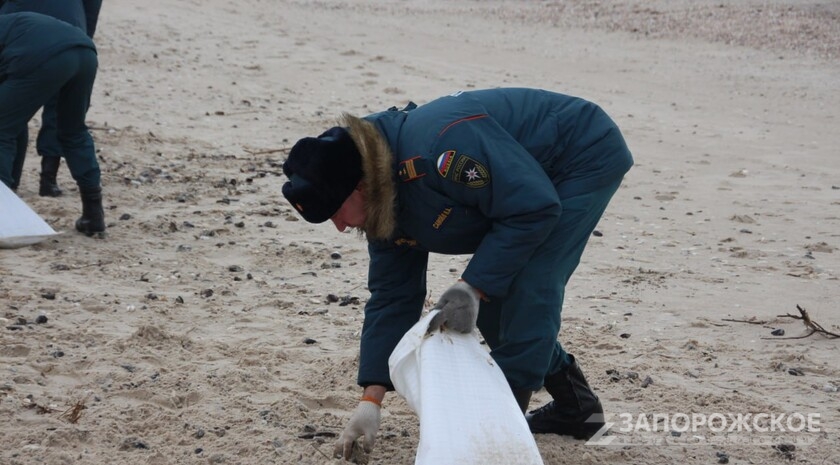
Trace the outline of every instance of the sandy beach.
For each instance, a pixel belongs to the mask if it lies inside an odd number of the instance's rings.
[[[366,298],[367,250],[363,238],[302,221],[281,194],[283,159],[296,139],[319,134],[344,112],[361,116],[412,101],[421,104],[458,90],[511,86],[538,87],[587,98],[601,105],[621,127],[637,162],[602,219],[567,290],[560,340],[575,354],[613,422],[606,444],[590,444],[562,436],[535,436],[545,464],[840,464],[840,341],[803,324],[800,307],[827,333],[840,333],[840,3],[785,0],[449,1],[105,0],[96,34],[100,66],[88,118],[102,168],[107,237],[90,239],[72,230],[81,208],[77,190],[64,165],[58,173],[63,198],[38,197],[38,159],[32,143],[18,195],[62,235],[30,247],[0,251],[0,464],[339,464],[331,449],[361,395],[355,383],[358,346]],[[413,464],[418,442],[418,417],[397,394],[386,396],[376,448],[358,464]],[[741,415],[817,419],[817,427],[805,432],[785,423],[774,431],[679,431],[678,415],[732,418]],[[432,256],[428,279],[431,303],[461,275],[469,256]],[[543,390],[532,398],[532,409],[551,399]],[[40,120],[29,123],[33,139]]]

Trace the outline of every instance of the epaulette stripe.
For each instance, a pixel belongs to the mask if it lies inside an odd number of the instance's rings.
[[[478,115],[475,115],[459,119],[451,123],[444,128],[439,132],[438,137],[442,135],[447,131],[453,126],[462,122],[470,121],[479,119],[484,118],[488,116],[487,114],[482,114]]]
[[[420,156],[415,156],[415,157],[408,159],[404,161],[400,162],[400,167],[398,171],[398,175],[402,182],[409,182],[422,177],[426,175],[426,173],[418,173],[414,164],[415,160],[420,159]]]

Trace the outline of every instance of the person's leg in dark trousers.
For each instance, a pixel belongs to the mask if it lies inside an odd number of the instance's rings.
[[[561,313],[565,287],[578,264],[590,236],[620,183],[618,180],[612,185],[587,194],[561,200],[563,211],[557,225],[545,242],[538,248],[526,266],[513,282],[509,295],[502,302],[483,302],[478,317],[478,327],[491,349],[491,353],[505,374],[519,404],[525,411],[531,392],[544,386],[566,411],[551,410],[551,428],[542,428],[538,420],[536,431],[530,417],[529,424],[534,432],[552,432],[587,438],[600,428],[599,424],[585,422],[592,413],[602,413],[601,403],[586,383],[573,357],[567,354],[557,339],[561,324]],[[567,386],[569,375],[575,378],[572,382],[573,386]]]
[[[0,180],[11,188],[16,188],[19,181],[28,142],[28,135],[27,124],[44,102],[44,96],[57,91],[60,84],[51,77],[45,80],[37,71],[24,76],[10,76],[0,84]]]
[[[24,125],[16,139],[15,157],[12,169],[12,175],[13,183],[12,190],[17,190],[20,184],[28,145],[28,139],[29,135],[28,126]]]
[[[41,116],[41,127],[38,133],[36,144],[37,151],[41,158],[41,168],[39,188],[39,195],[44,196],[56,197],[63,194],[57,184],[57,174],[62,153],[61,148],[57,135],[57,118],[56,114],[57,96],[54,96],[44,105]]]
[[[64,66],[73,70],[73,74],[60,89],[56,107],[58,140],[69,169],[79,188],[83,206],[83,215],[76,223],[76,230],[90,235],[105,231],[104,215],[101,191],[101,174],[96,155],[93,140],[85,123],[85,119],[96,74],[98,63],[96,54],[92,49],[78,47],[61,53]]]

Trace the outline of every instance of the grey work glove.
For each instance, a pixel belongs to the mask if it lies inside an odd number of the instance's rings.
[[[353,452],[353,447],[355,440],[364,435],[363,448],[366,453],[370,453],[374,447],[375,437],[380,425],[380,406],[370,401],[361,401],[356,408],[349,421],[339,438],[334,449],[334,457],[350,460]]]
[[[441,311],[433,317],[429,325],[429,331],[433,331],[443,326],[461,333],[471,333],[476,325],[479,307],[478,291],[465,282],[459,281],[444,292],[435,307]]]

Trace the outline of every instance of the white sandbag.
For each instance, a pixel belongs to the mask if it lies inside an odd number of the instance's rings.
[[[434,310],[423,318],[405,334],[389,358],[390,375],[396,391],[403,396],[420,419],[420,438],[415,465],[437,465],[446,464],[469,465],[522,465],[543,464],[536,443],[501,371],[475,334],[462,334],[449,331],[436,331],[426,336],[429,321],[438,311]]]
[[[0,248],[11,248],[20,247],[37,243],[57,234],[50,226],[8,187],[0,181]]]

